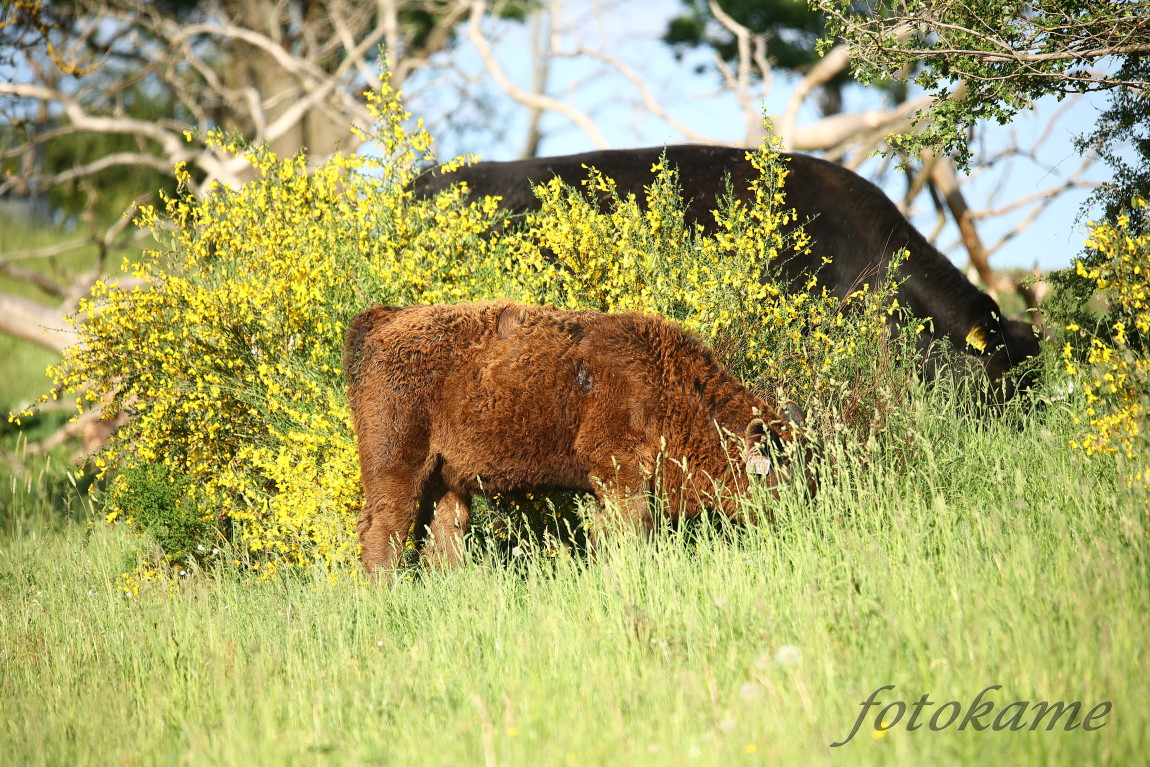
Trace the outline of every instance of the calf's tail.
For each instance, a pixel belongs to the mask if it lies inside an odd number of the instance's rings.
[[[398,312],[402,311],[402,307],[376,305],[355,316],[351,322],[347,331],[343,351],[343,367],[350,386],[356,386],[360,380],[362,369],[362,351],[365,337],[373,328],[391,321]]]

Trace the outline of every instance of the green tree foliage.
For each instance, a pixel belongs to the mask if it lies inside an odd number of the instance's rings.
[[[1040,97],[1129,88],[1145,93],[1145,79],[1121,66],[1129,58],[1150,52],[1150,0],[1102,3],[1079,0],[1035,0],[1025,3],[979,0],[961,3],[938,3],[926,0],[902,0],[879,12],[860,13],[854,0],[815,0],[817,7],[827,15],[829,36],[820,43],[824,49],[840,38],[851,44],[853,71],[861,82],[908,77],[936,98],[927,123],[916,132],[897,137],[896,145],[913,152],[926,146],[943,147],[965,168],[971,156],[967,141],[971,127],[982,119],[1005,124]]]
[[[753,33],[766,35],[769,56],[776,66],[789,71],[800,71],[812,65],[818,58],[815,52],[815,45],[824,32],[823,14],[810,8],[804,0],[724,0],[718,5],[730,18]],[[738,56],[738,46],[734,35],[717,23],[706,0],[683,0],[683,10],[679,15],[671,19],[662,39],[673,47],[706,46],[712,48],[724,61],[735,62]]]
[[[1124,212],[1130,216],[1130,227],[1136,231],[1146,231],[1149,224],[1144,206],[1131,208],[1130,201],[1135,197],[1150,199],[1150,100],[1146,85],[1150,80],[1150,55],[1141,54],[1128,56],[1114,77],[1129,82],[1141,82],[1144,86],[1118,88],[1112,91],[1110,106],[1099,115],[1093,132],[1076,140],[1079,151],[1096,151],[1114,173],[1113,178],[1100,186],[1092,196],[1091,202],[1099,207],[1107,220],[1115,220]]]

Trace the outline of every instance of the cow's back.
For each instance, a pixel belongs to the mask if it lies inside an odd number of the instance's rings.
[[[855,173],[836,164],[805,154],[783,152],[780,156],[789,172],[784,188],[784,207],[796,210],[796,221],[786,227],[788,232],[800,223],[811,238],[810,253],[792,256],[772,265],[776,274],[796,285],[804,284],[806,275],[816,273],[820,285],[843,297],[866,283],[874,285],[885,276],[885,267],[894,253],[906,247],[912,253],[903,278],[920,275],[923,280],[943,283],[944,290],[979,304],[977,312],[985,308],[977,296],[980,292],[912,226],[879,187]],[[435,168],[415,179],[414,190],[423,196],[434,194],[457,182],[465,182],[473,195],[500,196],[502,208],[517,214],[541,209],[541,202],[530,187],[557,177],[569,186],[582,189],[590,168],[597,168],[613,180],[620,195],[635,194],[643,206],[645,189],[656,179],[652,168],[665,157],[667,165],[678,171],[686,222],[700,224],[708,235],[718,231],[716,212],[729,187],[731,194],[746,205],[754,201],[749,187],[760,175],[747,156],[747,149],[719,146],[675,145],[663,147],[595,151],[559,157],[534,158],[504,162],[480,162],[443,175]]]
[[[931,317],[935,338],[947,337],[955,348],[979,355],[991,378],[997,380],[1013,366],[1039,353],[1037,340],[1024,323],[1003,322],[997,302],[976,287],[901,214],[897,207],[879,187],[846,168],[809,155],[785,152],[782,157],[788,168],[784,206],[796,210],[796,221],[787,226],[803,225],[811,240],[809,252],[783,257],[766,267],[793,290],[802,289],[810,275],[840,298],[867,284],[873,287],[884,281],[892,255],[905,248],[910,256],[897,270],[899,302],[920,318]],[[516,214],[539,209],[541,204],[530,187],[555,177],[578,189],[587,176],[587,167],[595,167],[614,180],[620,194],[635,194],[645,205],[644,190],[656,177],[651,168],[665,156],[668,165],[678,169],[687,222],[701,224],[706,232],[717,231],[715,212],[728,188],[742,202],[751,203],[750,184],[759,177],[744,148],[676,144],[665,147],[587,152],[569,156],[474,164],[445,175],[431,170],[414,181],[415,192],[430,196],[457,181],[466,181],[473,194],[499,196],[503,208]]]

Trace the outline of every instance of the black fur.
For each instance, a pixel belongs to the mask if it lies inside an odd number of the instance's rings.
[[[1018,387],[1031,385],[1030,373],[1016,381],[1011,369],[1039,353],[1037,340],[1030,324],[1003,319],[997,302],[976,287],[910,223],[880,188],[850,170],[812,156],[792,153],[783,155],[791,170],[784,187],[786,207],[795,209],[812,241],[811,252],[772,266],[784,282],[796,289],[804,284],[806,274],[815,273],[819,284],[841,298],[866,283],[873,285],[883,278],[892,254],[906,247],[910,258],[900,266],[898,300],[918,317],[930,317],[934,326],[920,337],[924,373],[929,379],[938,373],[937,339],[946,338],[996,384],[996,398],[1010,398]],[[742,148],[681,145],[640,149],[599,151],[566,156],[505,162],[480,162],[443,175],[432,169],[414,181],[415,192],[426,197],[464,180],[473,194],[500,196],[502,208],[518,213],[540,208],[540,202],[530,187],[556,176],[577,189],[589,173],[584,166],[595,167],[614,180],[621,195],[633,193],[642,201],[644,188],[655,178],[650,168],[665,154],[669,165],[678,169],[688,221],[701,223],[708,232],[716,229],[714,212],[729,183],[735,196],[747,202],[749,184],[758,174]]]

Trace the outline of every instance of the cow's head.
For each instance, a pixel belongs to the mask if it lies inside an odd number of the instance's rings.
[[[975,326],[966,337],[967,352],[976,358],[981,365],[990,384],[990,399],[992,403],[999,404],[1036,387],[1038,383],[1038,373],[1033,362],[1040,352],[1038,340],[1030,323],[993,318]]]

